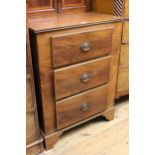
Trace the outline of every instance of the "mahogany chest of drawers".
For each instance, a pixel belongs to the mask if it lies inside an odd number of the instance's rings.
[[[113,106],[114,102],[117,78],[117,73],[119,62],[119,56],[121,40],[122,23],[121,18],[93,12],[82,13],[77,16],[77,14],[65,15],[56,15],[52,17],[30,19],[29,24],[31,40],[31,45],[35,78],[35,82],[37,94],[37,100],[39,112],[40,124],[45,143],[46,149],[50,149],[55,143],[63,132],[96,117],[103,116],[108,120],[114,119],[114,110]]]

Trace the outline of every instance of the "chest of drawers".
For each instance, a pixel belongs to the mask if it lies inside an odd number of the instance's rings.
[[[87,13],[82,13],[77,16],[77,14],[56,16],[52,17],[30,19],[29,24],[31,39],[31,45],[35,78],[35,82],[37,94],[37,101],[38,105],[41,130],[44,137],[46,149],[50,149],[55,143],[63,132],[96,117],[103,116],[110,120],[114,118],[114,111],[113,104],[114,102],[118,68],[122,26],[121,18],[92,12]]]

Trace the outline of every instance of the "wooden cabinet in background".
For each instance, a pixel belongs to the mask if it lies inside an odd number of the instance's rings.
[[[96,11],[101,13],[105,13],[117,16],[122,17],[123,23],[122,34],[122,38],[120,56],[120,63],[118,71],[118,78],[116,92],[116,98],[118,98],[122,96],[128,95],[129,93],[129,55],[129,0],[93,0],[92,2]],[[98,7],[101,5],[102,5],[102,7]]]
[[[129,93],[129,0],[123,0],[119,1],[115,0],[115,6],[114,11],[115,15],[118,15],[123,17],[124,18],[122,34],[122,42],[120,54],[120,63],[118,73],[118,77],[116,93],[116,98],[118,98],[122,96],[128,95]],[[121,13],[118,11],[121,10]]]
[[[27,155],[36,155],[43,151],[43,138],[41,138],[39,126],[38,117],[37,109],[36,104],[35,91],[33,77],[32,67],[31,60],[31,55],[29,51],[28,42],[27,45],[27,62],[30,62],[28,63],[27,64],[27,68],[26,66],[27,71],[26,78],[26,149]]]
[[[43,139],[40,134],[39,124],[38,117],[36,101],[35,89],[34,84],[33,70],[32,66],[32,62],[30,46],[28,29],[27,27],[26,36],[26,154],[29,155],[37,155],[43,151]]]

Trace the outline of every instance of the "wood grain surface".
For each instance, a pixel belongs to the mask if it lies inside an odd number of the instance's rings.
[[[42,31],[36,31],[36,29],[32,29],[35,31],[31,31],[31,44],[33,56],[33,59],[36,77],[38,77],[36,80],[36,88],[38,96],[40,96],[39,101],[40,109],[39,113],[40,117],[41,126],[45,140],[46,149],[50,149],[58,139],[60,135],[56,136],[54,135],[57,134],[56,117],[56,106],[55,102],[65,98],[88,90],[101,85],[108,83],[108,90],[107,96],[106,111],[113,109],[115,94],[116,85],[117,79],[117,72],[119,61],[119,56],[121,40],[122,25],[121,20],[121,18],[117,18],[118,20],[111,19],[107,20],[108,15],[95,14],[95,19],[92,13],[87,13],[87,16],[80,16],[80,14],[76,15],[80,20],[75,19],[79,22],[82,18],[87,19],[88,15],[92,15],[91,18],[91,24],[78,25],[77,24],[75,28],[73,23],[70,28],[68,26],[54,29],[52,25],[53,23],[47,22],[51,28],[47,31],[46,26],[47,19],[48,18],[44,19],[45,25],[39,20],[40,24],[44,25]],[[110,24],[113,27],[112,36],[111,52],[109,56],[88,61],[61,68],[54,69],[53,64],[53,56],[52,51],[51,36],[57,36],[62,35],[66,33],[70,34],[81,31],[81,32],[85,32],[89,30],[98,30],[102,28],[109,27]],[[78,125],[101,115],[104,116],[103,111],[101,113],[79,122],[75,125]],[[60,22],[63,18],[65,16],[70,20],[72,15],[70,15],[62,15]],[[67,127],[65,131],[70,130],[68,129],[72,128],[76,126],[72,125]],[[60,24],[65,25],[66,19]],[[83,77],[88,80],[83,83]],[[112,112],[109,118],[112,118],[114,110]],[[59,133],[65,132],[64,130],[60,130]],[[93,19],[97,22],[92,22]],[[72,22],[69,21],[67,25]],[[96,20],[100,18],[100,21]]]
[[[102,111],[106,108],[107,99],[108,85],[104,86],[94,89],[91,90],[66,99],[58,102],[56,104],[57,123],[57,128],[60,129],[68,126],[72,124],[87,118]],[[85,109],[82,109],[83,104],[84,105],[86,105]]]
[[[75,63],[85,61],[90,59],[102,57],[111,53],[112,37],[112,35],[113,27],[109,25],[109,27],[102,28],[95,31],[88,30],[84,32],[82,31],[80,31],[74,34],[75,33],[70,34],[66,33],[65,35],[64,32],[61,36],[61,34],[52,36],[52,47],[53,59],[54,67],[58,67]],[[81,47],[85,45],[83,44],[88,44],[88,50],[84,51]]]
[[[122,43],[129,43],[129,22],[127,20],[125,23],[124,21],[123,28],[122,39]]]
[[[112,15],[113,14],[114,6],[114,0],[92,0],[92,7],[93,11],[106,14],[111,14]]]
[[[121,46],[120,59],[120,67],[127,66],[129,65],[129,44],[122,44]]]
[[[90,5],[90,0],[60,0],[58,7],[59,14],[60,13],[68,13],[66,14],[74,13],[85,12],[89,11]]]
[[[125,17],[129,17],[129,0],[124,0],[124,5],[123,16]]]
[[[129,68],[127,67],[121,67],[119,70],[118,77],[117,90],[118,94],[119,92],[128,91],[129,89]]]
[[[54,71],[55,87],[55,94],[56,100],[58,100],[75,94],[89,89],[95,87],[102,85],[108,82],[109,78],[110,59],[110,57],[105,57],[107,58],[102,58],[75,65],[68,67],[60,69]],[[83,81],[83,76],[84,76],[87,75],[89,79],[87,81]]]
[[[50,17],[49,16],[47,17],[37,18],[29,19],[29,28],[36,33],[49,31],[59,29],[64,29],[74,27],[85,26],[97,24],[101,23],[111,23],[117,21],[121,21],[121,18],[119,17],[114,16],[105,14],[98,13],[92,12],[87,12],[85,13],[74,14],[66,15],[57,15]]]

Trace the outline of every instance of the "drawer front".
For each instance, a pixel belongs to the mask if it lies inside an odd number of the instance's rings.
[[[129,44],[122,44],[121,47],[120,61],[120,67],[123,66],[128,66],[129,64]]]
[[[27,141],[32,141],[36,138],[37,138],[38,135],[37,128],[35,120],[35,113],[33,112],[29,113],[27,113],[26,118],[26,141],[29,142]]]
[[[66,35],[55,37],[52,38],[53,59],[53,63],[54,67],[58,67],[76,63],[95,58],[98,58],[107,55],[111,52],[112,36],[112,27],[111,27],[101,30],[92,31],[80,33]]]
[[[129,22],[127,20],[125,23],[124,21],[123,28],[122,41],[122,43],[129,43]]]
[[[121,92],[129,90],[129,68],[128,67],[124,67],[119,69],[118,77],[117,88],[117,92]]]
[[[58,100],[75,94],[89,89],[103,84],[107,83],[109,79],[110,61],[110,57],[105,57],[107,58],[103,58],[76,65],[70,66],[72,67],[68,67],[61,69],[59,69],[54,71],[55,83],[55,94],[56,100]]]
[[[57,128],[59,129],[64,128],[68,126],[78,122],[85,119],[102,111],[105,110],[106,106],[108,91],[108,87],[106,84],[105,86],[99,87],[95,89],[77,95],[63,100],[56,103],[56,107],[57,123]]]
[[[30,109],[34,106],[33,103],[34,102],[33,99],[32,84],[32,82],[30,76],[29,78],[30,75],[31,74],[27,75],[26,82],[26,109]]]

